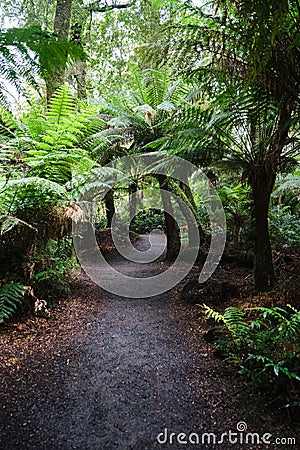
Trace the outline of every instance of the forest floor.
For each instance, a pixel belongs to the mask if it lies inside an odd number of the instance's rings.
[[[300,426],[287,413],[285,409],[278,410],[278,400],[263,389],[252,386],[230,366],[214,355],[215,347],[206,337],[211,325],[205,321],[202,309],[189,301],[197,288],[198,303],[207,303],[222,311],[226,305],[241,302],[241,297],[235,294],[242,291],[245,297],[251,295],[251,269],[231,262],[223,262],[206,288],[199,291],[194,282],[200,267],[195,267],[185,280],[169,292],[147,299],[122,298],[108,293],[95,285],[83,272],[73,279],[71,293],[67,300],[62,300],[47,318],[29,317],[3,325],[0,330],[0,343],[1,349],[0,450],[105,450],[124,449],[141,450],[161,448],[172,449],[186,448],[255,449],[297,448],[297,445],[274,445],[276,438],[297,438]],[[245,433],[238,433],[238,443],[233,443],[236,435],[221,437],[223,433],[237,433],[237,428],[247,427],[248,433],[270,434],[272,445],[244,443]],[[122,261],[112,256],[111,262],[116,269],[142,276],[142,265]],[[164,271],[164,264],[156,262],[147,265],[146,276]],[[294,261],[281,260],[282,270],[293,277]],[[178,443],[178,433],[184,433],[188,436],[179,435],[179,441],[192,440],[189,444]],[[214,436],[207,437],[203,433],[213,433],[217,442],[214,446]],[[139,245],[143,247],[143,237]],[[198,436],[201,444],[196,444]]]

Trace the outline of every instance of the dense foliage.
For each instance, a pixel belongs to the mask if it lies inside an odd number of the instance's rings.
[[[205,304],[204,309],[208,319],[213,318],[216,322],[224,324],[219,336],[214,339],[223,358],[240,368],[239,373],[263,384],[268,383],[269,387],[278,392],[286,388],[289,383],[300,381],[300,353],[299,340],[300,312],[289,304],[287,308],[275,307],[271,308],[261,307],[241,309],[233,306],[226,308],[224,314],[219,313]]]

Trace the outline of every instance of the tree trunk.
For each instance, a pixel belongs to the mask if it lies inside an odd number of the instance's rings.
[[[273,190],[283,148],[286,143],[288,136],[292,114],[296,105],[292,98],[287,98],[282,104],[277,129],[274,135],[270,146],[266,151],[263,157],[254,162],[252,169],[249,176],[249,180],[252,190],[254,205],[253,215],[254,217],[255,237],[254,254],[254,286],[256,290],[263,291],[267,291],[273,287],[276,280],[273,263],[268,224],[268,215],[271,195]]]
[[[133,218],[136,214],[137,202],[137,198],[136,194],[138,187],[136,182],[134,181],[132,181],[129,186],[128,193],[129,191],[129,195],[130,213],[130,217],[132,217]]]
[[[107,223],[107,228],[111,228],[113,216],[114,216],[115,212],[114,195],[113,190],[109,190],[106,194],[104,198],[105,202],[106,213]]]
[[[57,0],[55,13],[54,26],[54,30],[60,37],[64,39],[68,39],[69,34],[72,11],[72,0]],[[53,77],[46,79],[47,99],[47,103],[49,101],[55,91],[64,81],[65,70],[58,69],[53,72]]]
[[[86,61],[82,58],[78,58],[74,65],[74,76],[76,84],[77,96],[81,100],[86,98],[87,96],[86,70]],[[76,22],[71,28],[72,34],[71,41],[83,50],[82,34],[83,28],[80,23]]]
[[[200,223],[197,206],[191,189],[188,183],[187,179],[185,183],[181,182],[180,183],[180,187],[187,199],[190,204],[191,208],[190,208],[194,216],[198,226],[198,230],[200,238],[200,246],[207,241],[206,240],[206,236],[204,231]],[[193,247],[195,244],[195,231],[193,225],[189,222],[191,221],[187,220],[188,227],[188,231],[189,245]],[[196,239],[197,244],[198,243],[198,239]]]
[[[80,58],[76,61],[75,66],[76,73],[75,74],[75,78],[77,86],[77,97],[82,100],[87,98],[86,77],[86,65],[85,61],[81,58]]]
[[[276,278],[274,270],[268,223],[268,214],[271,195],[275,180],[274,173],[263,179],[258,179],[256,183],[252,186],[252,190],[254,203],[253,207],[254,229],[255,240],[254,249],[254,288],[259,291],[267,291],[273,288]]]
[[[181,245],[180,236],[180,231],[178,225],[175,220],[172,216],[173,210],[171,202],[170,197],[167,193],[162,191],[169,191],[168,180],[165,175],[156,175],[160,186],[162,199],[164,210],[165,223],[166,227],[167,243],[167,249],[166,260],[171,262],[175,261],[179,253]],[[171,214],[167,213],[168,210]]]

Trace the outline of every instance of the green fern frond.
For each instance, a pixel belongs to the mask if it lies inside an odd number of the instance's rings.
[[[9,283],[7,282],[0,287],[0,324],[4,322],[4,320],[10,318],[15,312],[17,308],[18,304],[20,304],[22,300],[24,293],[24,288],[21,284],[15,283]]]
[[[6,106],[10,106],[6,92],[5,84],[10,83],[20,92],[24,92],[24,81],[39,91],[39,86],[36,80],[36,75],[39,74],[43,77],[51,76],[57,67],[66,67],[68,62],[84,56],[82,50],[79,46],[60,38],[52,33],[43,30],[39,27],[34,26],[26,28],[11,28],[5,31],[0,30],[0,102]]]
[[[205,304],[203,304],[203,310],[204,308],[206,318],[208,319],[212,318],[213,319],[217,322],[223,322],[225,325],[225,316],[220,313],[212,309],[212,308]]]
[[[0,183],[0,192],[1,190],[0,198],[2,203],[7,204],[7,208],[16,196],[15,192],[22,192],[26,198],[26,190],[30,191],[32,189],[38,189],[41,196],[43,194],[49,197],[49,202],[54,202],[58,200],[68,199],[68,194],[64,186],[62,186],[56,182],[39,177],[21,177],[23,178],[14,179]]]
[[[68,183],[67,187],[71,192],[73,197],[77,199],[81,199],[87,196],[89,199],[93,200],[96,198],[102,200],[106,192],[114,186],[118,179],[122,180],[124,177],[124,173],[111,167],[106,167],[94,166],[89,172],[81,173],[77,173],[73,175],[72,181]]]
[[[288,307],[295,313],[296,313],[297,317],[298,316],[300,315],[300,311],[296,308],[290,304],[287,304]]]
[[[237,325],[241,325],[239,324],[244,323],[245,312],[239,308],[235,307],[227,307],[224,314],[225,323],[226,323],[231,326]]]
[[[205,312],[207,319],[212,317],[215,321],[224,323],[224,324],[228,330],[232,335],[237,342],[240,340],[245,338],[245,334],[249,331],[249,326],[245,320],[245,311],[242,310],[236,307],[229,307],[225,309],[224,315],[223,315],[216,311],[206,305],[204,305]]]
[[[71,95],[69,85],[64,85],[58,88],[50,100],[47,114],[47,118],[59,124],[62,118],[67,117],[75,111],[75,98]]]

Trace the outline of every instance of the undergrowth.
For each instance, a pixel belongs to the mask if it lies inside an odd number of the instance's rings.
[[[226,308],[224,315],[214,310],[207,305],[203,305],[207,320],[211,318],[222,325],[222,337],[215,342],[226,360],[239,368],[239,372],[255,381],[262,383],[270,383],[286,387],[290,382],[295,383],[300,382],[300,311],[290,305],[284,308],[280,307],[258,307],[241,309],[233,306]]]

